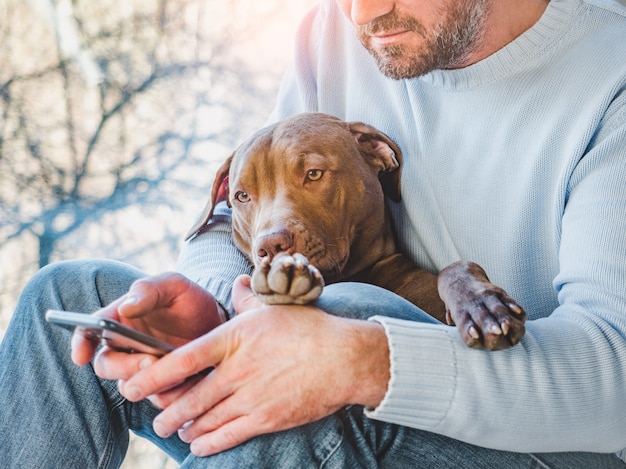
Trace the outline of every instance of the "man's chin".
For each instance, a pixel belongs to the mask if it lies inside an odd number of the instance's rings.
[[[416,78],[426,74],[433,70],[432,68],[426,67],[420,67],[419,64],[405,64],[392,60],[386,60],[375,56],[377,65],[382,74],[389,78],[396,80],[400,80]]]
[[[387,77],[395,80],[399,80],[415,78],[427,74],[435,68],[430,65],[432,61],[422,57],[416,57],[415,54],[408,54],[404,47],[396,46],[391,46],[380,48],[373,47],[371,44],[363,43],[368,52],[373,56],[381,73]],[[415,57],[413,60],[408,60],[407,57]]]

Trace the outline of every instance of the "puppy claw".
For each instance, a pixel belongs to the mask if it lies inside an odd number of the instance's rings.
[[[446,309],[446,315],[445,317],[447,325],[452,326],[456,325],[453,319],[452,316],[450,309]]]
[[[477,340],[481,337],[480,336],[477,330],[474,326],[470,326],[468,329],[468,335],[473,339]]]
[[[502,329],[496,324],[492,324],[488,329],[488,331],[490,334],[497,335],[502,335],[503,333]]]

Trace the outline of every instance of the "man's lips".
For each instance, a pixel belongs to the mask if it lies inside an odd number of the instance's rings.
[[[370,35],[370,38],[373,44],[380,46],[386,46],[396,44],[399,42],[403,41],[405,37],[411,31],[404,29],[400,30],[386,31],[373,34]]]

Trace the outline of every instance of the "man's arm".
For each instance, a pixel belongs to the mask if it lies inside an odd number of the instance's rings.
[[[525,338],[510,350],[491,354],[467,349],[456,334],[441,328],[381,317],[375,319],[385,326],[389,338],[392,368],[389,391],[382,405],[367,414],[374,418],[435,432],[482,446],[512,451],[573,451],[614,452],[626,446],[626,412],[622,403],[626,397],[626,152],[626,93],[622,93],[613,102],[587,152],[571,174],[561,226],[559,272],[553,283],[558,295],[559,306],[548,317],[527,321]]]
[[[208,229],[185,242],[181,250],[177,263],[176,270],[212,293],[218,302],[232,318],[233,312],[231,298],[232,285],[237,277],[242,274],[250,274],[252,270],[251,264],[233,243],[230,216],[230,210],[225,203],[220,203],[216,208]]]

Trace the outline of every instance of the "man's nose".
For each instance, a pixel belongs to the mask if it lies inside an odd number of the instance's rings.
[[[350,19],[355,25],[359,26],[367,24],[377,18],[385,15],[394,9],[395,1],[375,0],[352,0],[350,7]]]

